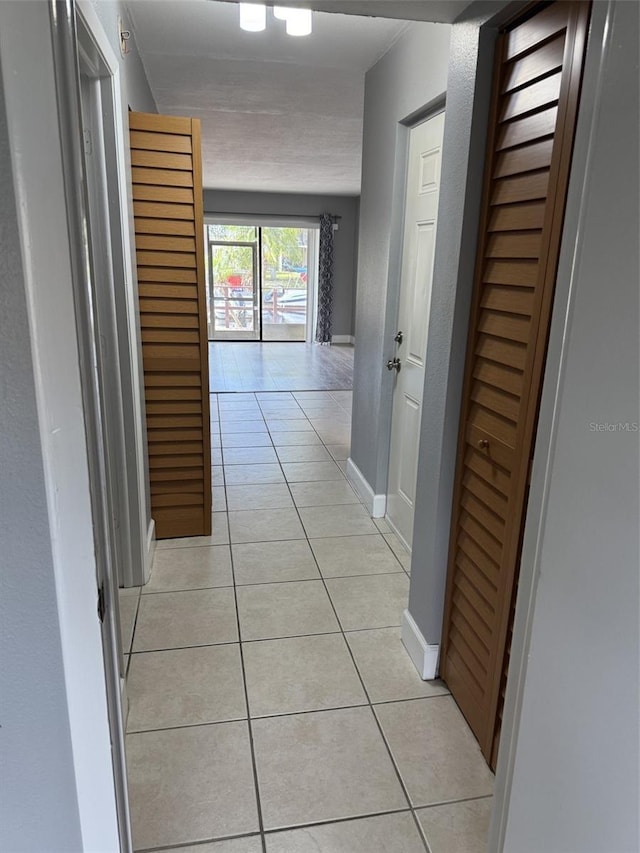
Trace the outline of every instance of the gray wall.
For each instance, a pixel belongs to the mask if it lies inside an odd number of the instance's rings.
[[[412,25],[391,49],[365,76],[362,185],[360,215],[355,335],[354,394],[351,457],[375,493],[386,493],[393,385],[393,376],[383,367],[393,352],[399,281],[399,269],[408,129],[399,123],[442,97],[446,91],[450,25],[417,23]]]
[[[427,643],[437,646],[440,641],[444,603],[453,483],[457,450],[458,423],[477,238],[496,28],[483,25],[504,3],[483,3],[452,28],[438,226],[426,361],[417,480],[409,610]]]
[[[0,762],[4,780],[0,802],[0,849],[17,853],[51,849],[80,850],[82,846],[74,775],[56,593],[50,539],[26,303],[6,121],[3,86],[0,78],[0,231],[0,472],[0,564],[0,641],[1,655],[0,682]]]
[[[135,42],[135,32],[132,31],[132,36],[127,43],[128,53],[122,57],[120,51],[118,24],[118,18],[122,18],[123,26],[131,30],[131,22],[124,3],[119,0],[91,0],[96,13],[101,22],[113,50],[120,59],[121,87],[125,110],[128,106],[135,111],[149,112],[153,113],[157,112],[157,107],[147,79],[146,73]]]
[[[597,431],[591,425],[639,421],[639,364],[638,153],[639,147],[638,4],[621,2],[612,4],[613,19],[601,66],[602,36],[608,3],[595,4],[565,225],[540,426],[547,442],[536,456],[520,586],[534,585],[531,600],[519,599],[513,648],[523,651],[522,672],[512,672],[505,716],[510,719],[521,702],[519,728],[513,752],[500,757],[499,784],[514,765],[504,847],[508,853],[636,853],[640,848],[638,825],[639,781],[639,542],[639,432]]]
[[[264,215],[318,216],[322,213],[328,212],[342,217],[339,223],[339,229],[335,234],[333,335],[354,335],[353,307],[356,277],[357,218],[359,201],[358,197],[239,192],[206,189],[204,195],[204,209],[206,214],[226,213]]]

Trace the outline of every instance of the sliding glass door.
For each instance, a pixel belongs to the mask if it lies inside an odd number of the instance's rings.
[[[262,285],[263,289],[262,312],[262,339],[266,341],[305,341],[306,335],[308,301],[308,229],[296,228],[265,227],[261,229],[262,239]]]
[[[310,242],[313,249],[314,230],[302,227],[263,227],[248,225],[206,224],[205,231],[207,254],[207,283],[209,340],[295,341],[304,342],[307,338],[313,299],[310,293]]]

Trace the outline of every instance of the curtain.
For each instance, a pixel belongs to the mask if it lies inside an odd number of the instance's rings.
[[[327,213],[320,215],[319,266],[318,295],[318,304],[316,334],[315,338],[318,343],[325,344],[331,344],[333,297],[334,271],[334,217]]]

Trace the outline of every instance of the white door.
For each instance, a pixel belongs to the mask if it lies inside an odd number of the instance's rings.
[[[442,143],[445,117],[442,113],[411,129],[407,177],[400,295],[396,342],[396,368],[396,376],[394,392],[387,503],[387,518],[406,545],[411,547],[414,518],[414,509],[426,350],[431,297],[434,255],[441,168]]]

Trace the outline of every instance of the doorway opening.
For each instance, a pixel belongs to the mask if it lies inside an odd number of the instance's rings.
[[[228,224],[218,221],[208,221],[205,225],[205,256],[208,334],[210,341],[307,342],[312,338],[316,282],[317,228],[298,225]]]

